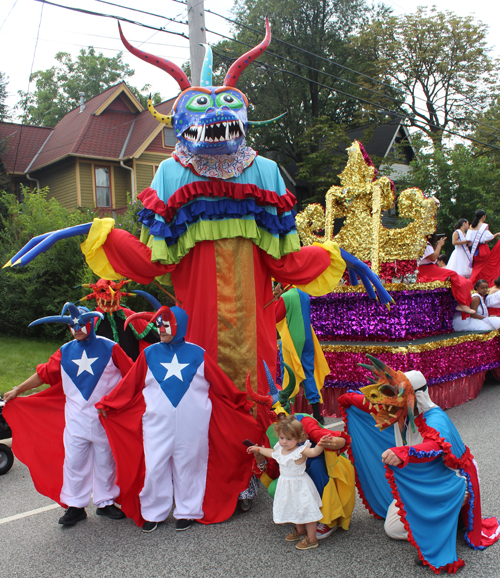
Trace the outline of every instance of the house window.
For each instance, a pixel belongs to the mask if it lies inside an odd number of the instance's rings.
[[[110,174],[110,167],[96,166],[95,169],[96,197],[96,207],[111,207],[111,197]]]
[[[166,147],[175,147],[177,143],[177,139],[174,132],[173,128],[167,127],[166,126],[163,130],[163,146]]]

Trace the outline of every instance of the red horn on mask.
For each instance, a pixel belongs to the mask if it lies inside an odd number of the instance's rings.
[[[271,40],[271,32],[268,19],[266,16],[266,34],[264,40],[257,46],[241,56],[232,64],[225,78],[224,83],[225,86],[235,87],[241,74],[249,64],[265,51],[269,45]]]
[[[268,395],[262,395],[255,392],[252,388],[250,382],[250,372],[248,372],[246,379],[245,384],[249,397],[254,401],[259,404],[267,406],[268,410],[270,411],[272,410],[273,402],[272,396]]]
[[[181,90],[185,90],[192,85],[186,75],[179,66],[163,58],[157,57],[149,53],[140,50],[132,46],[123,35],[120,23],[118,22],[120,37],[126,49],[139,58],[157,67],[166,72],[176,80]]]

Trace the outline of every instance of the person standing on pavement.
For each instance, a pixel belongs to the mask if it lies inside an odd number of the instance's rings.
[[[58,522],[65,526],[72,526],[88,517],[85,509],[92,495],[98,515],[120,520],[126,516],[114,503],[120,493],[116,481],[116,466],[106,434],[100,422],[94,404],[113,389],[132,366],[132,361],[117,344],[108,339],[96,336],[94,330],[95,319],[103,315],[66,302],[60,315],[40,319],[31,323],[29,327],[43,323],[66,323],[76,339],[65,344],[44,364],[38,365],[36,372],[24,382],[5,394],[3,414],[13,432],[13,451],[20,460],[28,466],[36,489],[68,509]],[[45,384],[52,385],[49,389],[28,397],[15,399],[22,393]]]

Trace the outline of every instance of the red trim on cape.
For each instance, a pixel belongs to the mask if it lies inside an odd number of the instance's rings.
[[[398,509],[398,513],[400,516],[405,528],[408,533],[408,541],[417,549],[419,557],[423,564],[428,566],[437,574],[444,571],[450,574],[455,574],[459,568],[466,566],[463,560],[459,559],[455,562],[451,564],[447,564],[438,568],[429,563],[424,557],[412,534],[409,524],[406,519],[406,513],[404,509],[404,505],[400,498],[396,483],[394,479],[394,472],[385,466],[386,471],[385,475],[390,485],[392,494],[396,501],[396,505]]]
[[[260,188],[253,184],[243,184],[218,180],[214,182],[198,181],[182,186],[169,198],[167,204],[159,198],[155,189],[147,188],[136,197],[143,203],[144,207],[165,218],[166,222],[171,222],[179,209],[188,203],[200,197],[219,198],[242,200],[253,198],[258,205],[276,207],[278,214],[291,211],[296,202],[295,196],[287,190],[287,195],[280,196],[274,191]]]
[[[375,518],[380,520],[384,519],[384,518],[375,513],[369,504],[366,498],[362,489],[361,484],[359,480],[356,468],[354,456],[352,451],[351,444],[347,449],[349,458],[354,467],[355,475],[355,483],[358,493],[361,498],[363,504],[370,514],[372,514]],[[353,405],[350,401],[350,394],[348,393],[343,395],[339,399],[339,404],[341,412],[341,416],[347,429],[348,423],[348,415],[347,417],[346,407]]]

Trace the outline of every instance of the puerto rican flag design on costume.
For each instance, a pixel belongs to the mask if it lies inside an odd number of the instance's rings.
[[[35,486],[37,490],[65,507],[69,505],[79,506],[73,502],[74,496],[70,492],[67,473],[68,447],[77,438],[98,445],[101,449],[97,458],[94,450],[94,466],[101,460],[110,479],[109,484],[94,486],[94,503],[114,501],[108,494],[118,495],[118,490],[114,482],[114,463],[105,432],[99,420],[95,404],[114,388],[131,367],[132,362],[119,346],[106,338],[96,336],[81,342],[74,340],[64,345],[52,355],[48,362],[37,366],[37,372],[42,381],[52,387],[33,395],[13,400],[6,405],[8,422],[13,431],[13,448],[17,457],[28,466]],[[81,468],[89,469],[91,478],[92,460]],[[76,499],[87,502],[84,491]]]
[[[141,510],[143,518],[149,521],[163,521],[168,515],[172,506],[172,478],[175,491],[175,518],[201,519],[204,515],[202,507],[205,492],[209,446],[208,437],[212,406],[208,395],[209,385],[204,373],[204,350],[193,344],[184,342],[180,344],[161,344],[150,346],[145,352],[145,359],[148,366],[143,393],[146,408],[143,418],[144,451],[146,464],[144,486],[140,494]]]

